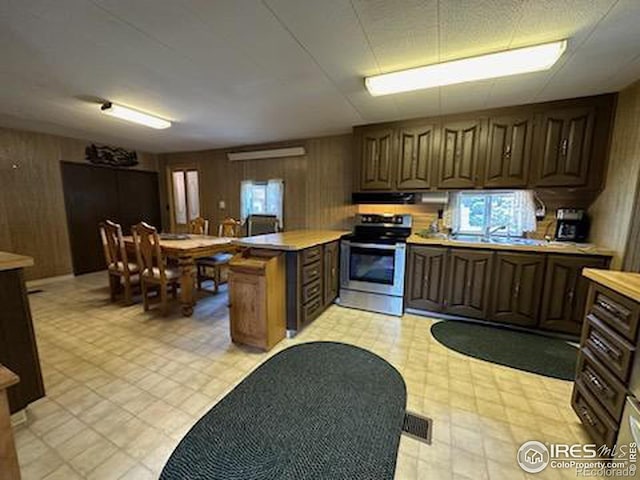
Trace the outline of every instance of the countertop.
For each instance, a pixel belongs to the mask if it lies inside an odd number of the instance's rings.
[[[263,248],[267,249],[287,251],[295,251],[334,241],[351,232],[347,231],[331,230],[293,230],[279,233],[240,238],[233,241],[233,244],[245,247]]]
[[[0,390],[3,390],[9,387],[18,383],[20,378],[14,373],[10,370],[1,364],[0,365]]]
[[[623,272],[619,271],[586,268],[582,271],[583,276],[634,300],[640,303],[640,273]]]
[[[12,253],[0,251],[0,271],[10,270],[32,266],[34,265],[34,261],[32,257]]]
[[[462,241],[443,238],[425,238],[413,233],[407,240],[410,244],[431,245],[483,249],[516,251],[549,253],[572,254],[605,256],[612,257],[614,252],[604,249],[585,243],[583,247],[578,244],[568,244],[548,243],[542,242],[538,245],[531,245],[466,241]]]

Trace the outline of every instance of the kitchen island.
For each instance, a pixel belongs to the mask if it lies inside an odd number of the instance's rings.
[[[12,414],[23,409],[30,403],[44,396],[44,389],[35,336],[24,277],[23,269],[34,264],[33,258],[8,252],[0,252],[0,363],[6,366],[20,378],[20,382],[7,389],[9,407]]]
[[[232,242],[237,246],[254,249],[283,252],[285,256],[286,272],[286,321],[287,333],[291,336],[318,317],[337,297],[339,285],[339,239],[350,232],[337,230],[294,230],[292,231],[236,239]]]

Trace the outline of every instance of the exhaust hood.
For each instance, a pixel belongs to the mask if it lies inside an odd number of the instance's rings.
[[[357,192],[352,194],[352,202],[355,204],[412,204],[416,203],[415,195],[414,193],[400,192]]]

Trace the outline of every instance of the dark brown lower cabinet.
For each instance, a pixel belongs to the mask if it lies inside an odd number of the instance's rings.
[[[445,274],[447,262],[447,250],[441,247],[431,247],[417,246],[410,248],[408,263],[408,286],[405,297],[405,305],[409,308],[421,309],[438,312],[442,311],[444,306]]]
[[[589,281],[581,276],[582,268],[607,268],[609,264],[609,259],[604,257],[560,255],[548,255],[545,275],[542,308],[540,315],[540,328],[577,335],[581,330],[583,322],[588,291]]]
[[[449,254],[448,265],[448,287],[444,303],[445,313],[475,318],[486,318],[488,312],[489,296],[489,291],[491,283],[491,276],[493,252],[489,251],[477,250],[451,249]]]
[[[338,295],[339,285],[339,241],[328,243],[323,246],[324,264],[324,304],[327,305],[333,302]]]
[[[495,258],[495,271],[492,284],[493,295],[490,316],[490,320],[498,322],[526,326],[535,326],[538,322],[538,313],[540,304],[545,262],[545,256],[537,253],[506,253],[498,252]]]
[[[20,377],[20,382],[7,390],[10,412],[14,413],[25,408],[28,404],[44,396],[45,394],[35,336],[27,293],[22,269],[0,271],[0,337],[0,363],[8,368]]]

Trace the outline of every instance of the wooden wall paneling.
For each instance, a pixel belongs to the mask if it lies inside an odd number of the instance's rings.
[[[25,270],[26,280],[69,274],[72,270],[70,247],[59,163],[63,160],[84,163],[84,149],[91,141],[75,139],[39,133],[0,128],[0,180],[2,184],[0,191],[0,231],[0,249],[28,255],[34,257],[35,265]],[[158,162],[156,155],[139,153],[140,164],[136,169],[157,170]],[[11,168],[13,164],[18,165],[16,169]]]

